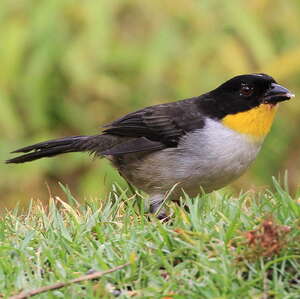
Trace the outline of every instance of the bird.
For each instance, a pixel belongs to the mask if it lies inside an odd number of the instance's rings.
[[[226,186],[243,174],[255,159],[261,148],[264,140],[271,128],[279,104],[296,96],[286,88],[276,82],[274,78],[269,75],[260,73],[238,75],[228,80],[214,89],[201,95],[177,101],[147,107],[128,114],[114,121],[103,126],[103,130],[99,134],[88,136],[74,136],[45,141],[18,149],[11,153],[23,153],[22,155],[9,159],[5,163],[22,163],[72,152],[88,152],[102,158],[107,158],[127,182],[148,194],[150,212],[156,215],[160,219],[167,218],[167,212],[163,204],[167,193],[171,190],[171,199],[176,201],[184,194],[194,197],[204,191],[208,193]]]

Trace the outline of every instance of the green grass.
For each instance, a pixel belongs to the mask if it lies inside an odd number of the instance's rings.
[[[96,281],[88,281],[39,295],[38,298],[114,298],[118,292],[120,298],[161,298],[165,297],[182,298],[300,298],[300,236],[299,231],[300,203],[281,188],[278,183],[274,182],[274,192],[266,191],[260,194],[247,192],[238,198],[218,192],[195,199],[185,198],[189,212],[172,203],[168,203],[172,214],[172,220],[164,224],[148,215],[142,204],[116,187],[109,198],[104,201],[89,201],[80,206],[66,188],[66,203],[58,198],[51,198],[47,209],[33,201],[26,215],[17,210],[5,214],[0,221],[0,292],[3,297],[14,295],[22,290],[33,289],[60,281],[66,281],[80,276],[92,269],[103,271],[130,261],[129,266],[119,271],[107,275]],[[264,219],[272,220],[271,229],[263,228]],[[250,235],[255,236],[256,244],[250,243]],[[263,242],[267,242],[270,246],[266,246]]]

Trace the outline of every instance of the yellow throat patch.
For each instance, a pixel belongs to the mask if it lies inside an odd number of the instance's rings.
[[[269,132],[273,122],[278,106],[279,105],[261,104],[261,105],[250,110],[234,114],[228,115],[222,119],[222,123],[229,128],[238,132],[244,134],[248,135],[254,139],[257,140],[263,139]]]

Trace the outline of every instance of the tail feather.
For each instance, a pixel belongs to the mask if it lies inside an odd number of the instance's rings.
[[[40,150],[50,148],[57,146],[69,145],[79,140],[85,139],[89,136],[73,136],[71,137],[62,138],[58,139],[50,140],[21,148],[11,152],[12,153],[24,153],[29,152],[33,150]]]
[[[153,151],[155,150],[164,149],[166,146],[160,142],[152,141],[144,137],[134,138],[109,134],[99,134],[101,135],[85,136],[75,136],[58,139],[50,140],[21,148],[14,151],[11,153],[25,153],[21,155],[6,161],[6,163],[22,163],[31,161],[46,157],[50,157],[66,153],[77,152],[88,152],[99,156],[118,155],[129,153]]]
[[[50,157],[61,154],[73,152],[89,151],[89,152],[98,154],[112,146],[116,143],[116,139],[111,137],[109,139],[107,135],[95,135],[93,136],[75,136],[52,140],[47,141],[24,147],[16,150],[11,153],[26,153],[22,155],[8,160],[7,159],[6,163],[22,163],[27,162],[46,157]]]
[[[44,150],[40,151],[33,151],[35,152],[25,154],[18,157],[7,160],[6,163],[22,163],[31,161],[42,158],[47,157],[51,157],[60,154],[70,152],[75,152],[68,146],[58,146],[58,147],[51,149]]]

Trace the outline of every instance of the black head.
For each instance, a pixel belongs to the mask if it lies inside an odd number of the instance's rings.
[[[276,103],[287,100],[295,96],[287,89],[278,84],[271,76],[264,74],[247,74],[237,76],[227,81],[209,93],[213,98],[215,107],[219,113],[224,115],[233,114],[251,109],[263,103],[275,105]]]

